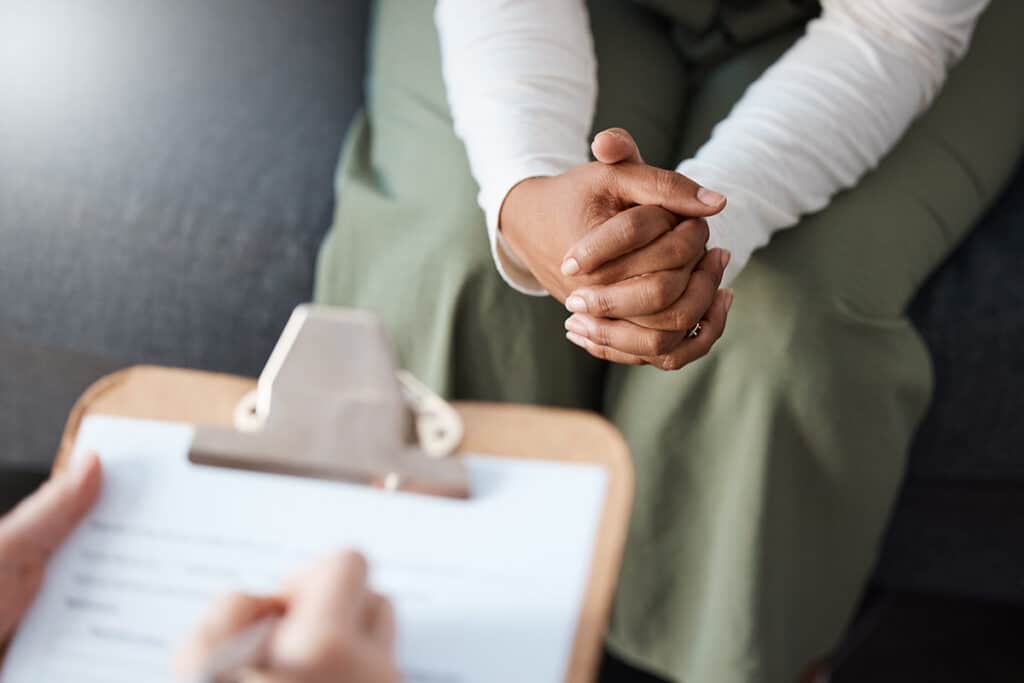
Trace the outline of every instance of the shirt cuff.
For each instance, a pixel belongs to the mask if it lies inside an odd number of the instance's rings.
[[[729,287],[747,264],[755,251],[769,242],[771,231],[764,227],[766,213],[772,213],[771,219],[782,224],[786,217],[774,215],[774,211],[760,198],[727,180],[728,174],[694,159],[682,162],[677,168],[678,172],[705,186],[727,195],[727,203],[722,212],[707,218],[709,233],[707,249],[720,248],[727,249],[732,255],[724,274],[721,287]]]
[[[534,177],[546,177],[558,175],[585,162],[564,157],[534,156],[509,164],[501,175],[482,184],[478,200],[485,213],[486,223],[491,245],[492,256],[497,269],[504,281],[515,290],[530,296],[545,296],[549,294],[514,253],[499,229],[500,212],[510,190],[524,180]]]
[[[706,218],[709,229],[709,238],[706,246],[708,250],[719,248],[728,250],[731,255],[730,261],[723,275],[721,287],[729,287],[749,260],[752,254],[751,250],[741,241],[730,235],[730,230],[724,216],[719,215]]]

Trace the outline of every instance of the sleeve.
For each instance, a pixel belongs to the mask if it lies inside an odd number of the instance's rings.
[[[440,41],[443,74],[456,134],[465,144],[472,174],[480,187],[478,201],[485,214],[495,261],[501,275],[512,287],[527,294],[542,295],[547,293],[506,246],[497,228],[501,205],[512,186],[529,177],[556,175],[589,161],[588,141],[596,104],[596,62],[588,17],[583,0],[439,0],[435,15]]]
[[[768,243],[774,231],[795,225],[800,216],[824,208],[838,191],[851,187],[887,154],[919,114],[926,110],[944,82],[948,69],[966,52],[975,23],[989,0],[823,0],[823,14],[809,24],[806,34],[749,88],[726,119],[716,126],[709,141],[691,159],[681,162],[678,171],[727,195],[730,203],[723,213],[709,219],[712,246],[726,247],[734,253],[724,280],[731,283],[755,250]]]

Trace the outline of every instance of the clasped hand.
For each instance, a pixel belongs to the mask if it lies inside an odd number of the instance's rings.
[[[709,233],[705,218],[718,213],[725,207],[726,198],[680,174],[645,164],[631,136],[623,129],[610,129],[597,135],[591,148],[597,160],[557,176],[528,178],[511,189],[500,212],[500,228],[510,248],[546,290],[572,312],[566,322],[567,338],[597,358],[632,365],[646,364],[673,371],[706,354],[723,332],[733,292],[719,289],[730,255],[722,249],[706,250]],[[697,336],[688,336],[698,323],[702,326]]]

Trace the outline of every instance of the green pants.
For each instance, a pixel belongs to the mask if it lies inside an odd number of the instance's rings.
[[[338,176],[336,221],[322,251],[317,287],[318,301],[376,310],[389,325],[406,367],[448,397],[571,406],[602,411],[624,432],[634,453],[637,481],[635,510],[610,635],[609,648],[629,662],[686,683],[793,682],[804,663],[829,651],[841,636],[871,571],[886,520],[901,481],[910,439],[928,403],[932,379],[928,353],[904,311],[924,280],[963,238],[1008,177],[1024,138],[1024,65],[1016,45],[1024,18],[1024,2],[997,0],[983,19],[970,54],[954,71],[942,95],[879,167],[822,212],[779,234],[739,275],[727,332],[709,356],[677,372],[602,364],[563,340],[564,309],[554,300],[525,297],[506,286],[495,271],[463,146],[453,132],[444,90],[431,4],[381,0],[375,20],[367,109],[350,130]],[[648,162],[670,167],[704,140],[748,85],[795,40],[792,35],[761,43],[709,72],[695,88],[675,49],[666,22],[628,2],[590,2],[601,80],[596,130],[615,124],[633,131]]]

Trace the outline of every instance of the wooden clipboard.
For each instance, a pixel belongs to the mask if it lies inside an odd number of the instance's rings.
[[[459,451],[523,458],[596,464],[608,470],[608,488],[599,531],[596,537],[593,558],[566,679],[569,683],[582,683],[595,680],[600,662],[603,642],[619,570],[632,501],[633,474],[629,450],[619,432],[602,417],[581,411],[503,404],[459,402],[452,404],[463,419],[465,432]],[[237,403],[257,385],[255,380],[236,376],[151,366],[136,366],[104,377],[91,386],[77,402],[70,414],[59,448],[53,471],[62,471],[70,459],[82,419],[92,414],[200,424],[231,426]]]

